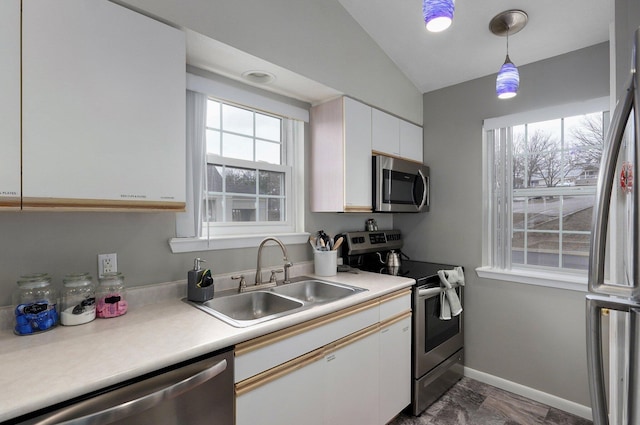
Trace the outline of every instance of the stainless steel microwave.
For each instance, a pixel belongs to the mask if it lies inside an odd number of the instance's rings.
[[[373,155],[373,210],[379,212],[425,212],[429,210],[430,186],[429,167],[419,163],[381,155]]]

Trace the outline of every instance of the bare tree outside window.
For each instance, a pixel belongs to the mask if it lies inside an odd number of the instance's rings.
[[[584,269],[588,268],[588,255],[591,219],[597,176],[604,143],[604,113],[591,114],[517,126],[512,128],[511,150],[512,178],[512,263],[563,268]]]

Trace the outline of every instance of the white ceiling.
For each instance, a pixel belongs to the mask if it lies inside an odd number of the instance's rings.
[[[609,0],[456,0],[455,5],[454,21],[450,28],[440,33],[430,33],[424,28],[421,0],[338,0],[343,6],[414,84],[423,93],[477,78],[496,73],[504,61],[506,50],[506,38],[493,35],[488,28],[491,18],[503,11],[510,9],[523,9],[529,16],[528,24],[521,32],[509,37],[509,57],[518,66],[555,56],[609,40],[609,27],[612,4]]]

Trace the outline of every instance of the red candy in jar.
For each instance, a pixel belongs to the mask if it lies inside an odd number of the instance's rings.
[[[99,278],[99,285],[96,291],[96,317],[101,318],[109,318],[121,316],[127,312],[128,306],[126,299],[126,292],[123,275],[118,272],[113,273],[106,273]]]

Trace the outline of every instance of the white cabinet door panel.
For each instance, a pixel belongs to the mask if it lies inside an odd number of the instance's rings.
[[[101,200],[131,203],[159,202],[174,206],[185,201],[185,48],[184,34],[178,30],[105,0],[87,2],[83,0],[30,0],[23,3],[23,196],[27,205],[29,198],[44,199]]]
[[[327,402],[325,412],[325,424],[369,425],[379,423],[378,414],[378,407],[374,401],[379,399],[378,380],[378,344],[379,338],[378,333],[376,332],[329,353],[325,356],[327,388]]]
[[[320,359],[246,393],[239,395],[236,399],[236,425],[280,425],[291,424],[324,425],[324,362]]]
[[[380,110],[373,108],[372,111],[372,150],[383,153],[395,156],[400,156],[400,121],[398,118]]]
[[[4,63],[0,67],[0,93],[2,93],[0,104],[0,208],[19,208],[21,192],[20,184],[20,106],[20,0],[1,0],[0,5],[0,54]]]
[[[357,208],[363,210],[372,210],[372,190],[371,131],[371,107],[367,106],[349,98],[344,98],[345,132],[345,165],[345,197],[344,204],[346,208]]]
[[[403,319],[388,326],[383,325],[380,331],[380,393],[379,397],[380,423],[384,424],[388,422],[410,404],[411,390],[411,316],[409,315]]]
[[[402,157],[420,162],[423,162],[423,131],[421,127],[406,121],[400,120],[400,153]]]

